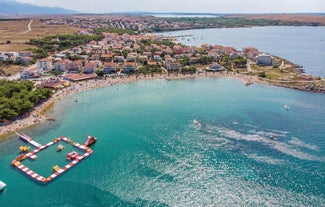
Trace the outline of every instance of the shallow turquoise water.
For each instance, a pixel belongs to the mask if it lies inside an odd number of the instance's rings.
[[[8,184],[7,190],[0,194],[0,207],[31,206],[323,206],[325,202],[325,164],[325,94],[316,94],[257,84],[246,86],[239,80],[224,78],[208,78],[172,81],[157,80],[118,85],[86,92],[70,97],[56,105],[51,114],[57,121],[25,132],[41,143],[46,143],[58,136],[68,136],[81,143],[88,134],[98,137],[98,141],[93,148],[95,152],[88,158],[50,184],[42,185],[35,183],[10,166],[10,162],[18,153],[17,147],[25,143],[15,138],[0,144],[0,179]],[[50,158],[54,153],[49,152],[33,163],[38,170],[46,173],[58,162],[57,158]],[[193,118],[202,122],[202,127],[193,125]],[[290,106],[290,110],[285,110],[284,105]],[[74,102],[75,97],[79,99],[78,103]],[[277,137],[272,141],[271,136]]]

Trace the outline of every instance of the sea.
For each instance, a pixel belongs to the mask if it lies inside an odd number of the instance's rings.
[[[161,34],[168,36],[186,36],[184,37],[178,38],[178,42],[191,46],[200,46],[204,44],[220,45],[233,47],[239,50],[243,49],[245,47],[254,47],[260,50],[260,51],[284,58],[294,63],[302,66],[306,73],[306,74],[316,76],[325,77],[325,27],[321,27],[301,26],[297,27],[291,26],[267,26],[265,27],[230,28],[210,29],[188,30],[182,31],[166,32]]]
[[[97,143],[92,146],[93,154],[47,185],[38,183],[11,166],[11,161],[19,154],[18,147],[27,144],[15,136],[0,144],[0,179],[7,184],[6,190],[0,193],[0,207],[41,206],[93,207],[120,206],[302,206],[325,206],[325,94],[311,93],[261,84],[246,85],[242,80],[226,77],[221,78],[201,78],[169,81],[164,79],[137,82],[106,87],[71,95],[56,103],[48,116],[56,119],[23,131],[40,143],[45,144],[57,137],[66,136],[82,144],[88,134],[98,138]],[[55,147],[42,154],[34,161],[23,161],[27,166],[46,177],[52,173],[52,167],[56,165],[63,166],[67,163],[64,156],[73,149],[67,147],[61,152],[57,152]]]
[[[202,78],[182,80],[159,80],[143,81],[107,87],[72,95],[57,103],[48,115],[56,120],[23,132],[44,144],[60,136],[66,136],[82,144],[88,134],[99,138],[93,148],[93,154],[49,184],[39,184],[12,167],[10,163],[18,154],[18,146],[27,144],[15,137],[0,144],[0,178],[8,185],[6,190],[0,194],[0,207],[31,206],[325,206],[325,139],[325,98],[323,94],[310,93],[260,84],[247,85],[238,79],[225,78]],[[52,173],[52,166],[64,164],[57,157],[64,158],[69,149],[65,149],[59,153],[52,149],[48,153],[27,164],[32,169],[47,176]]]

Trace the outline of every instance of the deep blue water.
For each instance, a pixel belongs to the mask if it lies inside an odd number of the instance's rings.
[[[47,143],[55,137],[63,135],[82,143],[86,135],[91,134],[99,139],[93,148],[95,152],[88,158],[50,184],[42,185],[35,183],[9,165],[18,152],[17,148],[24,143],[16,138],[11,139],[0,144],[0,179],[8,184],[7,190],[0,194],[0,207],[31,206],[324,206],[325,189],[324,185],[325,175],[325,95],[309,93],[288,89],[256,84],[247,87],[239,80],[224,78],[217,79],[209,78],[171,81],[159,80],[117,85],[71,96],[56,104],[49,116],[57,118],[55,122],[48,123],[25,132],[41,143]],[[60,162],[53,152],[47,152],[32,164],[43,173],[51,173],[51,167]],[[193,123],[193,119],[199,120],[202,125],[198,126]],[[291,110],[285,110],[284,105],[288,105]],[[80,99],[76,104],[75,98]]]
[[[236,28],[209,29],[191,30],[163,33],[163,34],[172,36],[185,35],[193,35],[192,37],[180,38],[179,42],[188,45],[199,46],[203,44],[214,44],[234,47],[240,50],[245,47],[251,46],[257,48],[261,51],[287,59],[295,63],[303,66],[307,74],[318,76],[325,77],[325,27],[309,27],[272,26],[268,27]]]

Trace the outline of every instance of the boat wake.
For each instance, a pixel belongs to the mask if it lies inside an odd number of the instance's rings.
[[[315,161],[324,162],[325,158],[319,156],[313,155],[303,150],[310,149],[317,151],[317,146],[307,144],[295,138],[292,139],[287,143],[278,139],[279,138],[283,138],[287,135],[284,133],[268,132],[264,131],[252,130],[247,134],[234,130],[223,127],[208,125],[210,126],[206,126],[207,132],[212,132],[220,136],[230,140],[240,140],[260,143],[270,148],[299,159]],[[297,146],[301,147],[305,148],[303,149],[298,149]]]

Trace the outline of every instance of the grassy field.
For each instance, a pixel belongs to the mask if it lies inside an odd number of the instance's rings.
[[[0,21],[0,43],[5,43],[8,41],[12,42],[9,44],[0,44],[0,51],[8,52],[11,51],[21,51],[34,46],[26,44],[30,39],[36,39],[44,37],[48,35],[63,34],[70,34],[78,31],[78,28],[74,27],[71,27],[67,25],[43,25],[41,21],[35,19],[31,25],[31,31],[24,34],[18,34],[27,30],[28,30],[28,25],[31,20],[20,20],[16,21]]]
[[[28,30],[28,25],[31,20],[27,19],[26,20],[6,21],[0,21],[0,52],[16,52],[25,50],[28,48],[34,48],[36,47],[25,43],[32,39],[36,39],[44,37],[49,35],[64,34],[71,34],[77,32],[78,28],[65,25],[48,25],[42,24],[41,20],[33,20],[31,27],[31,31],[23,34],[19,34]],[[3,71],[7,74],[13,74],[19,72],[24,66],[13,65],[8,67],[2,67]],[[10,41],[10,44],[3,44],[9,41]]]

